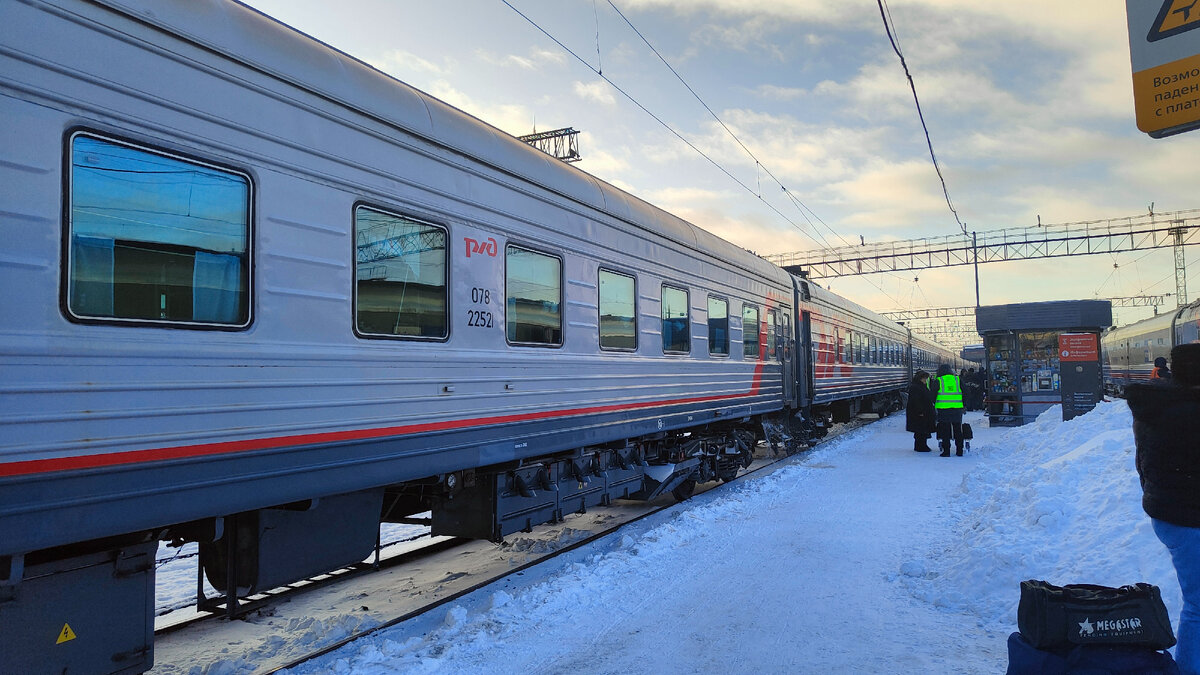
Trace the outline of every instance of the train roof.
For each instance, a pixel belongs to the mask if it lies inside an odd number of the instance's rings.
[[[343,105],[396,128],[530,182],[552,192],[759,275],[786,284],[786,273],[754,254],[595,177],[534,148],[507,133],[237,0],[94,0],[137,20],[166,30],[269,75],[312,92],[332,102]]]
[[[817,284],[810,280],[794,277],[798,280],[809,284],[811,297],[816,301],[835,306],[842,310],[848,311],[873,322],[893,327],[899,332],[905,332],[905,327],[892,320],[881,315],[861,305]]]
[[[1193,318],[1200,314],[1200,301],[1196,301],[1165,313],[1156,315],[1127,325],[1111,328],[1102,335],[1106,339],[1121,339],[1171,328],[1177,319],[1184,317]]]

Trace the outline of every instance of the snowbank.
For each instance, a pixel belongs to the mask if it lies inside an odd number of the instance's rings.
[[[1015,626],[1020,580],[1042,579],[1055,584],[1088,583],[1116,586],[1143,581],[1159,586],[1174,621],[1183,602],[1169,555],[1152,531],[1150,521],[1141,508],[1141,491],[1134,463],[1134,446],[1129,409],[1124,401],[1106,402],[1088,414],[1063,423],[1060,408],[1052,408],[1031,424],[990,435],[974,450],[982,461],[964,480],[951,508],[957,522],[945,547],[905,563],[898,578],[915,596],[937,606],[971,612],[987,622]]]

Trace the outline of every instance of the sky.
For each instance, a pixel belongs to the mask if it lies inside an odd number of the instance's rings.
[[[515,136],[569,126],[580,130],[581,169],[743,247],[764,255],[835,245],[953,235],[961,230],[943,195],[900,61],[888,41],[877,3],[816,0],[384,0],[249,0],[249,4]],[[954,207],[970,231],[1086,221],[1197,208],[1193,172],[1185,168],[1200,149],[1200,131],[1154,140],[1136,129],[1125,9],[1122,2],[1005,0],[893,0],[887,4]],[[979,294],[982,305],[1174,293],[1173,253],[1165,250],[981,265]],[[830,279],[823,284],[875,311],[975,305],[975,283],[971,267]],[[1148,317],[1150,309],[1113,309],[1119,325]],[[1188,250],[1189,271],[1195,272],[1200,254]],[[780,184],[804,206],[788,199]]]

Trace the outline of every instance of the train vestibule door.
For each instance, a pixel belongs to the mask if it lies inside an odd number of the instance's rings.
[[[819,356],[817,346],[812,337],[812,320],[810,312],[804,311],[801,315],[800,328],[802,349],[807,363],[802,362],[798,371],[802,378],[799,382],[799,395],[803,405],[807,405],[811,402],[815,386],[814,376],[818,366]]]
[[[780,307],[780,325],[778,331],[778,352],[781,365],[781,370],[783,389],[783,397],[786,402],[793,402],[795,398],[795,379],[797,355],[795,334],[792,325],[790,307]]]

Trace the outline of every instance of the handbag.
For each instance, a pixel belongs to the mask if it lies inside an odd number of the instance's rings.
[[[1036,648],[1043,649],[1074,645],[1129,645],[1158,650],[1169,648],[1176,643],[1167,611],[1157,586],[1143,583],[1122,586],[1118,588],[1085,584],[1071,584],[1061,587],[1039,580],[1022,581],[1018,615],[1018,627],[1022,636]]]

